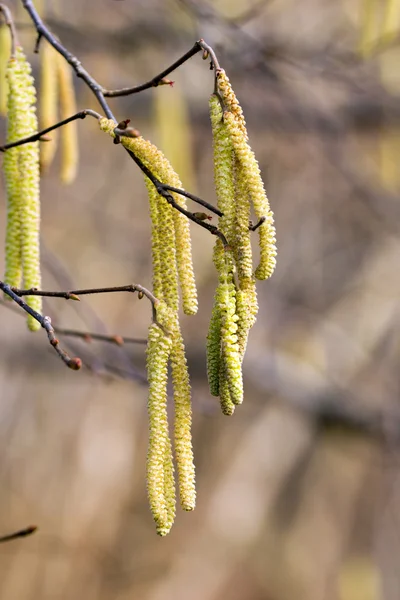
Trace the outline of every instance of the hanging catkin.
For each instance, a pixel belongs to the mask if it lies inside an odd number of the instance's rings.
[[[20,287],[21,283],[27,288],[40,288],[41,279],[40,272],[40,258],[39,237],[40,215],[39,180],[39,151],[38,142],[32,142],[11,149],[5,153],[4,166],[7,194],[6,264],[5,281],[12,286]],[[36,93],[30,67],[21,48],[17,47],[15,55],[10,58],[7,68],[7,77],[9,89],[8,98],[7,142],[10,143],[37,132],[36,104]],[[41,312],[42,303],[40,296],[27,296],[26,301],[36,312]],[[28,314],[28,327],[32,330],[40,330],[40,324]]]

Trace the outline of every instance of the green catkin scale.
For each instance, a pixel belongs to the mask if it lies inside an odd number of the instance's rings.
[[[40,258],[39,237],[40,215],[39,180],[39,150],[38,141],[14,148],[5,153],[4,167],[6,180],[7,196],[6,266],[5,281],[13,286],[20,287],[22,278],[23,285],[27,288],[40,288],[41,279],[40,272]],[[9,143],[37,132],[37,122],[35,105],[36,95],[30,66],[25,57],[22,48],[17,47],[15,55],[10,58],[7,68],[7,78],[9,87],[8,102],[7,141]],[[41,298],[37,296],[28,296],[25,301],[36,311],[41,312],[42,305]],[[28,327],[32,330],[38,330],[42,326],[28,314]]]

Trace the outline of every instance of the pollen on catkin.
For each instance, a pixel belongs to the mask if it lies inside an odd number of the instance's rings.
[[[4,164],[7,194],[6,268],[5,281],[13,286],[20,287],[22,278],[23,285],[27,288],[40,287],[40,256],[39,237],[40,215],[39,178],[39,151],[38,142],[33,142],[12,149],[6,152]],[[8,102],[7,142],[12,142],[37,132],[36,103],[36,93],[30,67],[21,48],[17,47],[15,54],[8,62],[7,77],[9,87]],[[42,303],[40,296],[27,296],[26,301],[36,312],[41,312]],[[28,314],[28,327],[32,330],[38,330],[42,326]]]
[[[61,181],[65,184],[70,184],[76,179],[79,157],[77,122],[73,121],[63,127],[60,134],[61,150],[61,170],[60,175]],[[72,71],[69,64],[66,61],[64,57],[58,54],[57,57],[57,68],[60,111],[60,117],[62,121],[77,112],[74,86],[72,76]]]
[[[221,358],[221,313],[219,303],[218,287],[217,290],[212,311],[207,337],[206,353],[207,357],[207,375],[209,387],[211,395],[218,397],[220,393],[219,386],[220,380]]]
[[[40,68],[41,83],[40,88],[40,100],[39,105],[40,113],[39,118],[41,129],[45,129],[55,124],[58,120],[58,79],[57,75],[59,58],[57,53],[51,45],[46,40],[42,40],[40,48],[40,57],[41,61]],[[51,141],[40,144],[40,165],[42,173],[49,168],[53,160],[57,148],[58,132],[56,129],[51,132]]]

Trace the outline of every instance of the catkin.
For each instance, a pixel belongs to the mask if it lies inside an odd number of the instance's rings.
[[[61,144],[61,170],[60,175],[61,181],[65,184],[69,184],[73,182],[76,177],[79,158],[78,135],[76,121],[73,121],[62,127],[60,138]],[[60,107],[60,117],[62,121],[77,112],[74,86],[72,76],[72,71],[69,65],[61,55],[57,55],[57,69]]]
[[[40,51],[41,64],[40,67],[41,78],[40,95],[40,118],[39,118],[41,129],[45,129],[55,124],[58,120],[58,79],[57,75],[59,58],[57,53],[47,40],[43,40],[41,44]],[[58,132],[56,129],[51,132],[51,141],[42,143],[40,147],[40,165],[42,173],[49,168],[53,160],[57,148]]]
[[[265,279],[273,273],[276,263],[275,228],[273,222],[273,214],[270,208],[261,177],[259,166],[253,152],[246,141],[233,113],[225,112],[224,118],[239,166],[243,179],[243,184],[251,199],[257,218],[267,217],[265,221],[258,229],[260,249],[260,262],[259,267],[256,271],[256,277],[259,279]]]
[[[173,482],[173,470],[170,449],[167,414],[167,394],[168,362],[171,350],[172,341],[162,331],[156,324],[152,324],[149,329],[147,352],[147,366],[149,387],[148,406],[150,433],[147,460],[147,487],[150,506],[157,528],[158,535],[164,536],[169,532],[174,518],[175,502],[172,498]]]
[[[39,151],[38,142],[33,142],[12,149],[6,152],[4,166],[6,179],[7,197],[6,265],[5,281],[13,286],[20,287],[21,277],[25,288],[41,287],[39,237],[40,215],[39,180]],[[7,142],[12,142],[37,132],[37,122],[35,105],[36,95],[30,66],[25,57],[22,48],[17,47],[14,57],[10,58],[7,68],[7,76],[9,88],[8,103]],[[40,296],[27,296],[26,301],[36,312],[41,312],[42,303]],[[32,330],[40,330],[40,324],[28,314],[28,327]]]

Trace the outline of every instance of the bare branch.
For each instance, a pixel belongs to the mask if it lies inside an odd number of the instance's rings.
[[[82,364],[81,359],[77,357],[71,358],[59,345],[59,341],[56,337],[55,332],[52,326],[50,317],[44,316],[34,310],[25,302],[22,299],[9,285],[1,281],[0,282],[0,289],[5,293],[24,310],[40,323],[40,324],[46,331],[50,343],[65,364],[70,368],[74,370],[79,370]]]
[[[119,346],[122,346],[126,344],[130,344],[147,345],[147,339],[143,338],[135,338],[122,336],[114,334],[115,335],[108,335],[82,331],[69,329],[58,327],[53,327],[57,334],[69,337],[79,338],[88,343],[94,340],[112,343]]]
[[[163,79],[183,64],[202,49],[199,41],[197,41],[192,48],[170,66],[147,82],[137,86],[123,88],[115,90],[110,90],[102,89],[103,95],[106,97],[113,97],[124,96],[137,93],[153,87],[157,87],[161,84]]]
[[[26,528],[10,534],[0,537],[0,543],[2,543],[14,540],[19,538],[26,537],[36,532],[38,528],[37,526],[31,525]]]
[[[91,109],[86,109],[78,112],[74,115],[55,124],[30,136],[11,143],[0,146],[0,152],[3,152],[11,148],[19,146],[28,143],[38,141],[50,141],[42,138],[43,136],[51,131],[61,127],[75,120],[80,119],[84,119],[88,115],[99,119],[103,117],[95,111]]]
[[[249,227],[250,231],[255,231],[265,222],[266,218],[265,216],[262,216],[256,224],[251,224]]]

